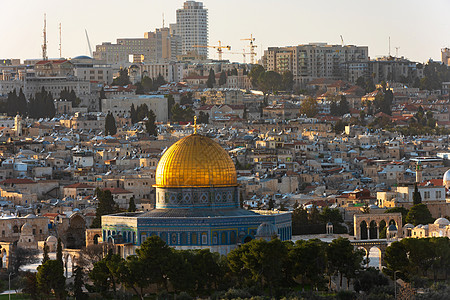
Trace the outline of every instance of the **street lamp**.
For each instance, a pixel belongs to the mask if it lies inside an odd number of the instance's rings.
[[[14,274],[12,271],[10,274],[9,272],[9,282],[8,295],[8,299],[10,300],[11,298],[11,292],[10,279],[11,275],[15,275]]]
[[[397,287],[396,278],[396,273],[401,271],[398,270],[394,272],[394,299],[396,300],[397,298],[397,292],[396,285]]]

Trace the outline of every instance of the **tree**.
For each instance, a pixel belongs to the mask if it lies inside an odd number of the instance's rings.
[[[175,101],[173,95],[169,94],[170,95],[166,95],[168,104],[168,119],[171,120],[172,118],[172,108],[175,103]]]
[[[130,198],[129,206],[128,208],[128,212],[135,212],[136,210],[135,200],[134,196]]]
[[[130,109],[130,113],[131,123],[134,124],[138,122],[137,117],[136,108],[135,110],[134,104],[132,104]]]
[[[140,248],[135,250],[139,259],[143,262],[146,267],[145,272],[141,274],[142,277],[147,279],[149,283],[153,283],[159,285],[163,285],[166,290],[168,290],[168,278],[171,255],[172,253],[170,247],[160,237],[156,236],[150,236],[142,243]]]
[[[403,221],[402,227],[405,223],[406,217],[409,211],[406,208],[402,207],[395,207],[388,209],[384,212],[387,213],[401,213],[402,215],[402,223]]]
[[[142,86],[144,90],[145,93],[149,92],[154,91],[153,84],[153,80],[147,76],[144,76],[141,81]]]
[[[180,100],[180,104],[183,105],[192,105],[193,103],[193,97],[192,92],[188,92],[184,94],[183,94]]]
[[[300,281],[303,286],[310,284],[317,288],[324,279],[324,274],[326,270],[326,266],[327,259],[326,257],[327,243],[323,242],[318,239],[305,240],[298,240],[293,248],[289,252],[289,259],[292,264],[294,278]]]
[[[136,89],[135,94],[137,95],[141,95],[145,94],[145,91],[143,86],[141,82],[138,82],[136,85]]]
[[[315,117],[318,113],[318,106],[317,102],[314,98],[310,97],[306,99],[305,99],[301,105],[300,110],[300,114],[305,115],[309,118],[311,118]]]
[[[345,96],[343,95],[341,95],[341,98],[339,104],[339,111],[340,115],[344,115],[350,112],[350,109],[349,104]]]
[[[413,199],[413,203],[414,205],[422,203],[421,195],[419,191],[418,192],[418,187],[416,182],[414,186]]]
[[[116,204],[110,191],[108,190],[103,191],[97,188],[96,193],[98,201],[98,205],[96,211],[96,216],[93,221],[91,227],[92,228],[101,228],[101,216],[109,214],[116,213],[118,210],[117,204]]]
[[[353,246],[348,239],[346,239],[341,237],[337,239],[334,239],[327,249],[328,261],[328,269],[330,274],[340,274],[340,287],[342,287],[342,281],[344,274],[348,280],[354,277],[356,273],[361,267],[361,263],[363,259],[363,253],[359,250],[355,250]]]
[[[22,248],[17,246],[15,247],[14,247],[10,254],[9,261],[10,266],[13,272],[17,274],[22,266],[38,262],[40,260],[37,256],[38,252],[37,249],[26,248]]]
[[[165,84],[166,84],[166,82],[164,78],[161,74],[158,74],[157,78],[153,80],[153,88],[156,92],[159,88],[159,87]]]
[[[57,243],[57,248],[56,261],[57,261],[61,264],[62,268],[64,264],[63,263],[62,246],[61,238],[58,238]]]
[[[248,73],[248,77],[249,77],[252,84],[253,88],[259,88],[259,79],[262,74],[265,73],[265,70],[263,66],[259,65],[253,65],[250,72]]]
[[[48,296],[53,291],[57,299],[64,299],[65,293],[65,282],[64,271],[63,267],[59,261],[55,260],[48,260],[37,268],[37,273],[36,278],[38,289],[41,293]]]
[[[284,90],[288,91],[292,91],[293,89],[294,82],[293,77],[293,75],[291,71],[284,71],[282,75],[282,85]]]
[[[49,248],[46,242],[44,242],[43,251],[43,257],[42,264],[49,260],[50,259],[49,256],[48,251],[49,253]]]
[[[112,113],[108,113],[105,120],[105,135],[114,135],[117,133],[117,129],[115,119]]]
[[[210,123],[209,122],[209,115],[208,113],[204,113],[202,110],[199,114],[199,115],[197,119],[197,123],[206,124]]]
[[[221,86],[227,83],[227,76],[226,72],[221,71],[223,72],[220,73],[219,81],[219,85]]]
[[[74,278],[73,295],[76,300],[81,300],[90,298],[88,296],[88,295],[83,292],[84,279],[83,278],[84,276],[82,267],[78,266],[77,266],[74,271]]]
[[[208,88],[213,88],[213,87],[215,84],[216,83],[215,78],[215,73],[213,69],[211,68],[209,72],[208,79],[206,83]]]
[[[113,254],[111,250],[109,250],[106,256],[101,260],[95,263],[93,268],[89,274],[89,278],[93,281],[94,285],[90,289],[94,291],[98,292],[105,298],[117,298],[117,286],[120,282],[120,277],[122,276],[123,264],[124,260],[117,254]]]
[[[409,211],[406,217],[406,222],[412,224],[416,226],[420,224],[429,224],[433,222],[434,221],[428,208],[425,204],[421,203],[419,204],[413,205],[413,206]]]
[[[28,271],[24,273],[22,286],[23,286],[22,292],[26,294],[30,295],[31,299],[35,300],[39,299],[38,298],[39,293],[37,284],[36,273]]]
[[[147,117],[147,121],[145,122],[146,132],[151,135],[156,136],[158,136],[157,127],[155,123],[156,119],[156,117],[153,111],[154,110],[149,110]]]
[[[119,72],[119,76],[113,79],[112,85],[123,86],[125,86],[131,83],[128,73],[128,69],[124,68],[121,68]]]

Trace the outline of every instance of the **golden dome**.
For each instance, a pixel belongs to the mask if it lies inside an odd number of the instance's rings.
[[[158,164],[156,172],[156,187],[216,187],[237,186],[237,181],[236,170],[233,162],[228,154],[218,143],[207,137],[197,134],[193,134],[183,138],[171,146],[163,155]]]

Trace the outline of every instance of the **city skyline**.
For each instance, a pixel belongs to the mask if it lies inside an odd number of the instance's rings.
[[[240,40],[253,34],[256,39],[258,58],[263,50],[273,46],[291,46],[316,42],[324,42],[330,44],[341,44],[341,34],[345,44],[369,46],[369,57],[374,58],[388,54],[389,36],[391,41],[390,53],[395,57],[398,48],[398,56],[404,56],[414,61],[425,62],[430,58],[440,61],[440,48],[450,46],[445,34],[450,28],[450,24],[445,23],[445,14],[450,4],[442,0],[434,1],[435,9],[431,10],[429,4],[421,1],[371,1],[358,6],[355,0],[311,2],[286,0],[274,6],[273,1],[259,1],[257,8],[253,2],[231,0],[226,2],[202,1],[209,14],[209,44],[216,45],[220,39],[224,44],[233,46],[231,52],[241,52],[248,43]],[[132,1],[127,5],[132,9],[123,11],[120,1],[96,1],[88,6],[86,0],[80,3],[70,0],[63,3],[52,0],[31,2],[22,0],[4,3],[4,10],[9,12],[0,21],[3,30],[0,37],[3,43],[0,52],[0,58],[40,58],[42,53],[41,47],[43,39],[42,34],[44,13],[47,13],[47,24],[48,56],[52,58],[59,57],[59,38],[58,25],[62,22],[62,55],[67,58],[90,54],[84,30],[88,31],[92,49],[103,42],[115,42],[117,38],[142,37],[147,32],[163,26],[163,13],[166,27],[176,21],[176,10],[182,7],[184,0],[172,0],[161,3],[144,3],[140,1]],[[227,54],[224,50],[224,58],[236,61],[242,61],[242,55]],[[434,16],[418,16],[417,12],[428,11]],[[217,59],[217,53],[211,48],[209,57]]]

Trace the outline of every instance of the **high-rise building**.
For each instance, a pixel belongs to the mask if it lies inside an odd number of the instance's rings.
[[[276,71],[280,73],[287,71],[291,71],[297,84],[304,85],[310,81],[317,78],[344,79],[353,81],[366,72],[369,59],[367,46],[342,45],[329,45],[325,43],[310,43],[310,44],[287,47],[271,47],[266,50],[262,59],[265,69],[271,71]]]
[[[176,25],[171,25],[171,29],[172,33],[181,37],[182,45],[182,54],[188,54],[189,52],[196,51],[199,55],[207,57],[208,55],[208,48],[204,47],[192,47],[196,45],[207,46],[208,44],[208,16],[207,9],[205,9],[202,2],[190,1],[186,1],[183,6],[183,8],[176,11],[176,18],[177,22]]]
[[[93,54],[95,59],[104,61],[111,64],[118,64],[128,62],[131,54],[133,57],[133,62],[150,62],[175,61],[177,56],[181,54],[181,38],[170,33],[170,28],[159,28],[152,32],[145,32],[144,38],[127,38],[117,39],[117,43],[113,44],[108,42],[96,46],[96,50]]]

